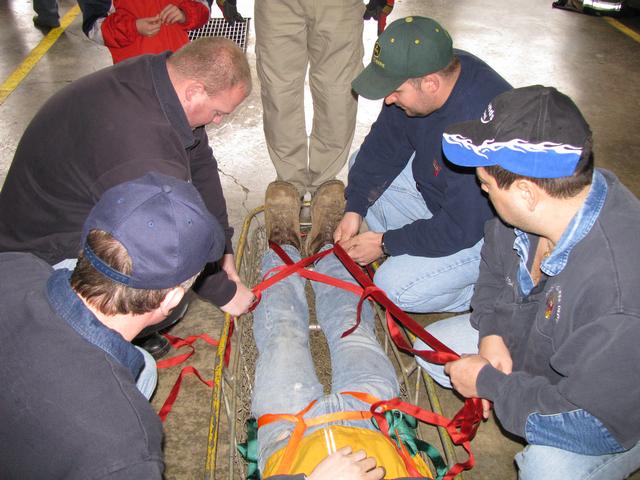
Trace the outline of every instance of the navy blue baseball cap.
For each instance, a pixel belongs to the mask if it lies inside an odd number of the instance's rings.
[[[536,85],[510,90],[499,95],[490,102],[480,119],[455,124],[447,127],[442,140],[443,151],[449,161],[457,165],[471,167],[498,165],[515,174],[536,178],[556,178],[570,176],[574,173],[586,142],[591,136],[591,130],[578,108],[571,99],[554,88]]]
[[[152,172],[134,180],[123,183],[105,191],[86,219],[81,238],[85,258],[99,271],[111,280],[133,288],[155,290],[175,287],[201,271],[206,263],[216,261],[223,255],[225,244],[224,232],[216,218],[210,214],[199,193],[192,184],[176,178]],[[102,230],[110,234],[124,246],[132,261],[132,271],[129,276],[114,269],[96,255],[86,242],[87,235],[94,229]]]

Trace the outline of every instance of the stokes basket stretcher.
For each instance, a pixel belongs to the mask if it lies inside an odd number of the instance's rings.
[[[251,328],[252,318],[249,314],[236,320],[226,316],[216,357],[205,473],[205,478],[245,479],[247,474],[247,466],[235,445],[246,440],[245,426],[250,416],[250,407],[256,352]],[[383,348],[395,366],[401,386],[401,398],[388,401],[388,408],[396,408],[431,424],[418,423],[418,438],[440,443],[441,450],[449,467],[456,465],[456,448],[451,440],[469,452],[469,442],[475,432],[478,423],[479,401],[468,401],[452,421],[444,418],[433,381],[417,365],[413,357],[400,351],[392,339],[401,344],[404,328],[397,323],[405,325],[413,319],[397,322],[397,316],[406,315],[393,305],[387,304],[386,312],[374,301]],[[239,273],[246,285],[256,285],[260,283],[260,262],[264,251],[268,248],[263,219],[263,207],[259,207],[249,214],[245,220],[236,251],[236,260]],[[357,267],[360,273],[345,265],[364,288],[366,295],[379,301],[375,287],[368,287],[371,280]],[[436,357],[447,358],[456,353],[431,343],[431,338],[425,342],[441,352],[429,352]],[[471,466],[473,461],[472,457],[467,461],[450,470],[447,478],[457,475],[462,479],[461,471]],[[442,465],[431,465],[433,472],[442,472]],[[417,334],[422,337],[423,330],[416,323],[411,329],[418,329]],[[310,329],[320,334],[318,326],[311,323]],[[335,254],[346,256],[339,247]],[[404,349],[411,347],[404,338]],[[301,230],[308,229],[309,225],[301,224]],[[269,287],[263,285],[256,292]],[[437,436],[432,426],[437,425]],[[380,425],[383,432],[388,426]],[[409,339],[414,338],[409,331]]]

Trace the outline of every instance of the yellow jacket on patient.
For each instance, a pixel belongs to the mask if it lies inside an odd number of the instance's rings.
[[[299,443],[290,467],[285,472],[280,469],[285,452],[289,445],[277,451],[267,460],[263,474],[263,478],[278,474],[301,474],[310,475],[314,468],[326,457],[342,447],[350,446],[353,451],[364,450],[368,456],[376,459],[377,465],[385,467],[386,478],[395,478],[412,476],[398,452],[393,442],[380,432],[363,428],[333,425],[322,428],[304,437]],[[429,468],[420,456],[416,455],[412,459],[417,470],[426,478],[432,478]]]

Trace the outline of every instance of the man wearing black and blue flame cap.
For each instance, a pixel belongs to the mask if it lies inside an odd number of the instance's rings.
[[[441,367],[418,360],[440,384],[455,388],[462,396],[482,398],[487,417],[492,402],[498,419],[506,430],[526,440],[528,446],[516,456],[520,479],[623,479],[640,467],[640,331],[640,265],[637,240],[640,236],[640,202],[611,172],[594,167],[591,129],[572,100],[551,87],[531,86],[500,94],[491,102],[479,120],[451,125],[443,135],[443,152],[452,163],[474,168],[481,185],[501,218],[487,222],[479,277],[471,304],[473,313],[438,322],[426,329],[458,353],[470,355]]]
[[[78,262],[73,272],[65,269],[54,270],[41,259],[28,252],[0,252],[0,337],[0,377],[4,386],[0,391],[0,442],[3,458],[0,464],[0,478],[31,479],[161,479],[164,468],[162,450],[162,429],[160,421],[148,402],[157,378],[153,357],[129,343],[141,330],[162,321],[178,304],[206,263],[218,260],[224,254],[225,236],[222,228],[191,183],[156,173],[149,173],[139,178],[113,187],[103,194],[85,221]]]

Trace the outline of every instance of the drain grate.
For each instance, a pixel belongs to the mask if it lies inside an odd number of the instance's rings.
[[[224,18],[212,18],[202,27],[198,29],[189,31],[188,35],[190,41],[203,37],[221,36],[234,41],[242,50],[246,52],[247,46],[247,37],[251,19],[245,17],[245,22],[235,22],[233,26],[229,25]]]

